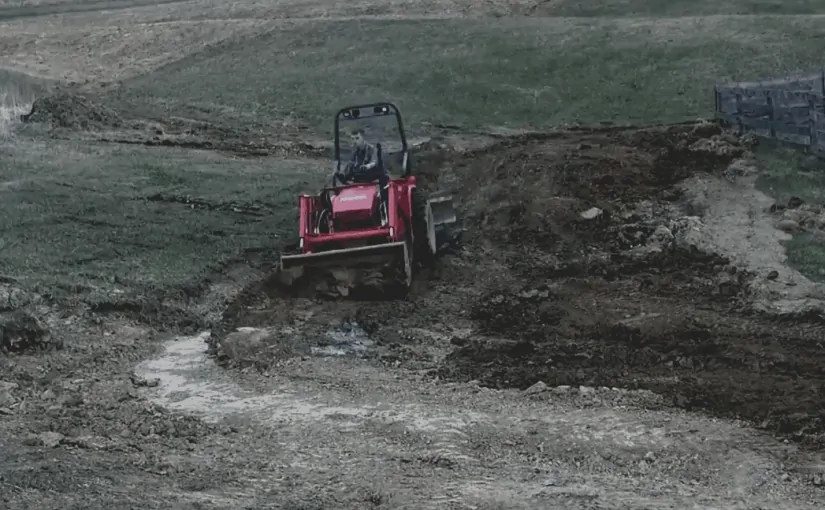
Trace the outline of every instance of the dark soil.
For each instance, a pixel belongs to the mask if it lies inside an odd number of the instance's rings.
[[[80,94],[65,92],[61,92],[45,96],[34,101],[30,112],[21,116],[22,121],[28,123],[45,123],[54,127],[75,130],[94,130],[104,128],[121,127],[124,123],[120,116],[112,110]]]
[[[676,183],[700,173],[720,175],[744,148],[714,125],[705,124],[638,130],[586,130],[509,140],[476,152],[423,155],[417,160],[429,188],[453,186],[466,232],[460,244],[417,281],[418,288],[405,301],[324,303],[313,313],[331,322],[356,319],[379,346],[379,358],[434,367],[433,373],[450,380],[478,380],[487,386],[527,388],[540,380],[549,385],[583,385],[649,389],[667,396],[677,406],[750,420],[760,426],[813,447],[825,447],[825,331],[820,321],[799,318],[791,322],[758,315],[751,309],[748,283],[753,276],[731,266],[725,258],[678,243],[666,243],[659,249],[639,253],[631,251],[662,228],[676,235],[679,227],[666,217],[644,216],[631,210],[642,199],[673,209],[681,205]],[[225,327],[297,324],[287,313],[295,304],[260,284],[225,314]],[[445,334],[469,324],[473,333],[422,351],[427,342],[417,333],[422,327]],[[710,137],[720,149],[690,150],[697,142]],[[595,206],[602,212],[589,220],[580,214]],[[441,351],[447,358],[421,353]]]

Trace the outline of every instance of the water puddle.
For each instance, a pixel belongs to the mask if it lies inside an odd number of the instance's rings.
[[[231,380],[231,374],[218,367],[206,354],[209,333],[205,332],[195,336],[178,338],[167,343],[164,351],[158,358],[141,363],[135,370],[136,376],[158,383],[144,390],[150,400],[170,410],[196,415],[209,422],[215,423],[227,418],[239,418],[244,422],[257,422],[263,424],[300,424],[321,423],[325,428],[343,431],[361,427],[368,423],[401,424],[409,431],[426,435],[434,452],[461,458],[459,445],[464,442],[466,427],[485,418],[474,413],[458,415],[434,408],[419,402],[391,403],[376,395],[376,401],[362,402],[341,402],[340,395],[332,394],[309,395],[304,389],[288,383],[272,387],[267,394],[253,393]],[[363,339],[360,329],[353,328],[334,338],[337,342],[327,346],[335,355],[346,346],[358,345]]]
[[[157,386],[148,390],[150,399],[172,410],[202,415],[207,420],[216,421],[222,418],[240,413],[266,421],[279,421],[303,418],[320,419],[332,415],[368,415],[372,409],[366,407],[356,408],[328,406],[298,397],[295,393],[284,387],[277,392],[263,395],[255,394],[245,390],[231,380],[228,374],[215,365],[206,352],[209,332],[190,337],[181,337],[168,343],[162,356],[139,365],[135,371],[137,375],[148,380],[157,380]]]
[[[374,346],[374,342],[370,340],[366,332],[356,323],[346,323],[338,330],[333,330],[326,333],[319,342],[320,345],[311,347],[311,353],[318,356],[331,356],[362,355],[371,347]]]

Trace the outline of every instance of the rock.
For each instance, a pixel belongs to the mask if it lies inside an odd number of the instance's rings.
[[[793,220],[788,219],[784,219],[777,224],[777,228],[786,232],[790,233],[798,231],[800,227],[799,223]]]
[[[757,135],[751,133],[747,133],[739,137],[740,144],[748,148],[752,148],[758,146],[760,141]]]
[[[8,408],[2,407],[0,407],[0,415],[10,415],[14,414],[12,410]]]
[[[56,395],[54,391],[50,389],[47,389],[41,393],[40,398],[43,400],[52,400],[56,398]]]
[[[16,390],[20,386],[16,383],[4,381],[0,381],[0,392],[10,392]]]
[[[10,391],[0,391],[0,407],[10,407],[16,403],[16,399],[11,393]]]
[[[653,245],[662,249],[669,247],[672,245],[674,238],[672,231],[667,227],[659,224],[647,240],[647,245]]]
[[[602,210],[596,207],[591,208],[586,211],[582,212],[580,216],[584,219],[591,220],[596,218],[603,214]]]
[[[740,158],[732,161],[728,167],[723,172],[723,177],[730,181],[735,182],[738,177],[742,177],[756,174],[759,172],[751,160]]]
[[[778,271],[774,270],[768,273],[767,278],[768,280],[772,280],[772,281],[777,279],[779,275]]]
[[[62,443],[68,445],[83,449],[100,450],[106,448],[111,442],[105,438],[97,436],[82,436],[84,437],[67,438],[63,438]]]
[[[43,346],[48,343],[49,338],[46,330],[35,317],[20,310],[0,315],[0,350],[18,353],[34,350]]]
[[[693,152],[707,152],[719,155],[720,156],[732,156],[736,157],[740,156],[745,152],[742,148],[731,144],[731,142],[718,135],[712,136],[714,137],[700,139],[689,147],[689,150]]]
[[[547,386],[543,381],[539,381],[525,390],[525,394],[531,395],[541,393],[548,390]]]
[[[801,198],[794,196],[789,199],[787,207],[790,209],[795,209],[799,207],[804,204],[804,202]]]
[[[61,444],[64,438],[63,435],[56,432],[44,432],[37,435],[36,438],[36,444],[42,446],[49,448],[53,448]]]
[[[160,380],[156,378],[148,380],[137,375],[137,374],[130,374],[130,380],[134,386],[139,387],[146,387],[153,388],[159,386]]]
[[[57,404],[63,407],[75,407],[80,406],[84,404],[84,400],[81,395],[76,393],[66,394],[60,396],[57,400]]]
[[[790,220],[799,223],[802,219],[803,214],[799,210],[793,209],[786,209],[782,214],[782,220]]]

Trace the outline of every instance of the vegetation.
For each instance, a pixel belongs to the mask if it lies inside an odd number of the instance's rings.
[[[131,109],[154,115],[171,110],[197,118],[220,118],[238,125],[270,128],[284,124],[303,126],[320,135],[328,136],[330,105],[386,98],[399,103],[415,129],[427,122],[474,128],[489,126],[549,126],[573,122],[592,123],[604,121],[647,123],[693,119],[713,114],[712,86],[721,81],[779,75],[818,67],[825,44],[825,27],[814,17],[757,17],[697,18],[672,20],[604,18],[595,19],[525,18],[426,20],[319,21],[282,27],[256,39],[232,42],[183,59],[128,83],[128,89],[115,98]]]
[[[116,294],[175,288],[189,285],[210,268],[246,249],[276,250],[287,235],[293,235],[295,195],[313,189],[320,169],[315,162],[269,159],[241,160],[203,151],[138,148],[51,141],[47,144],[19,143],[5,147],[0,160],[3,170],[0,185],[0,275],[18,282],[24,287],[46,293],[78,292],[90,300],[107,299]]]

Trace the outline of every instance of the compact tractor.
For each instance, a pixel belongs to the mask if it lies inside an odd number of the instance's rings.
[[[440,249],[456,219],[451,196],[444,194],[430,195],[421,188],[413,172],[413,162],[400,111],[390,102],[342,108],[335,116],[334,154],[335,158],[332,186],[322,190],[319,195],[299,195],[298,243],[294,253],[282,254],[280,267],[281,283],[297,288],[310,288],[311,292],[337,296],[353,295],[362,290],[377,292],[384,297],[408,292],[416,269],[428,265]],[[342,145],[342,131],[356,141],[351,148]],[[368,152],[368,165],[360,163]]]

